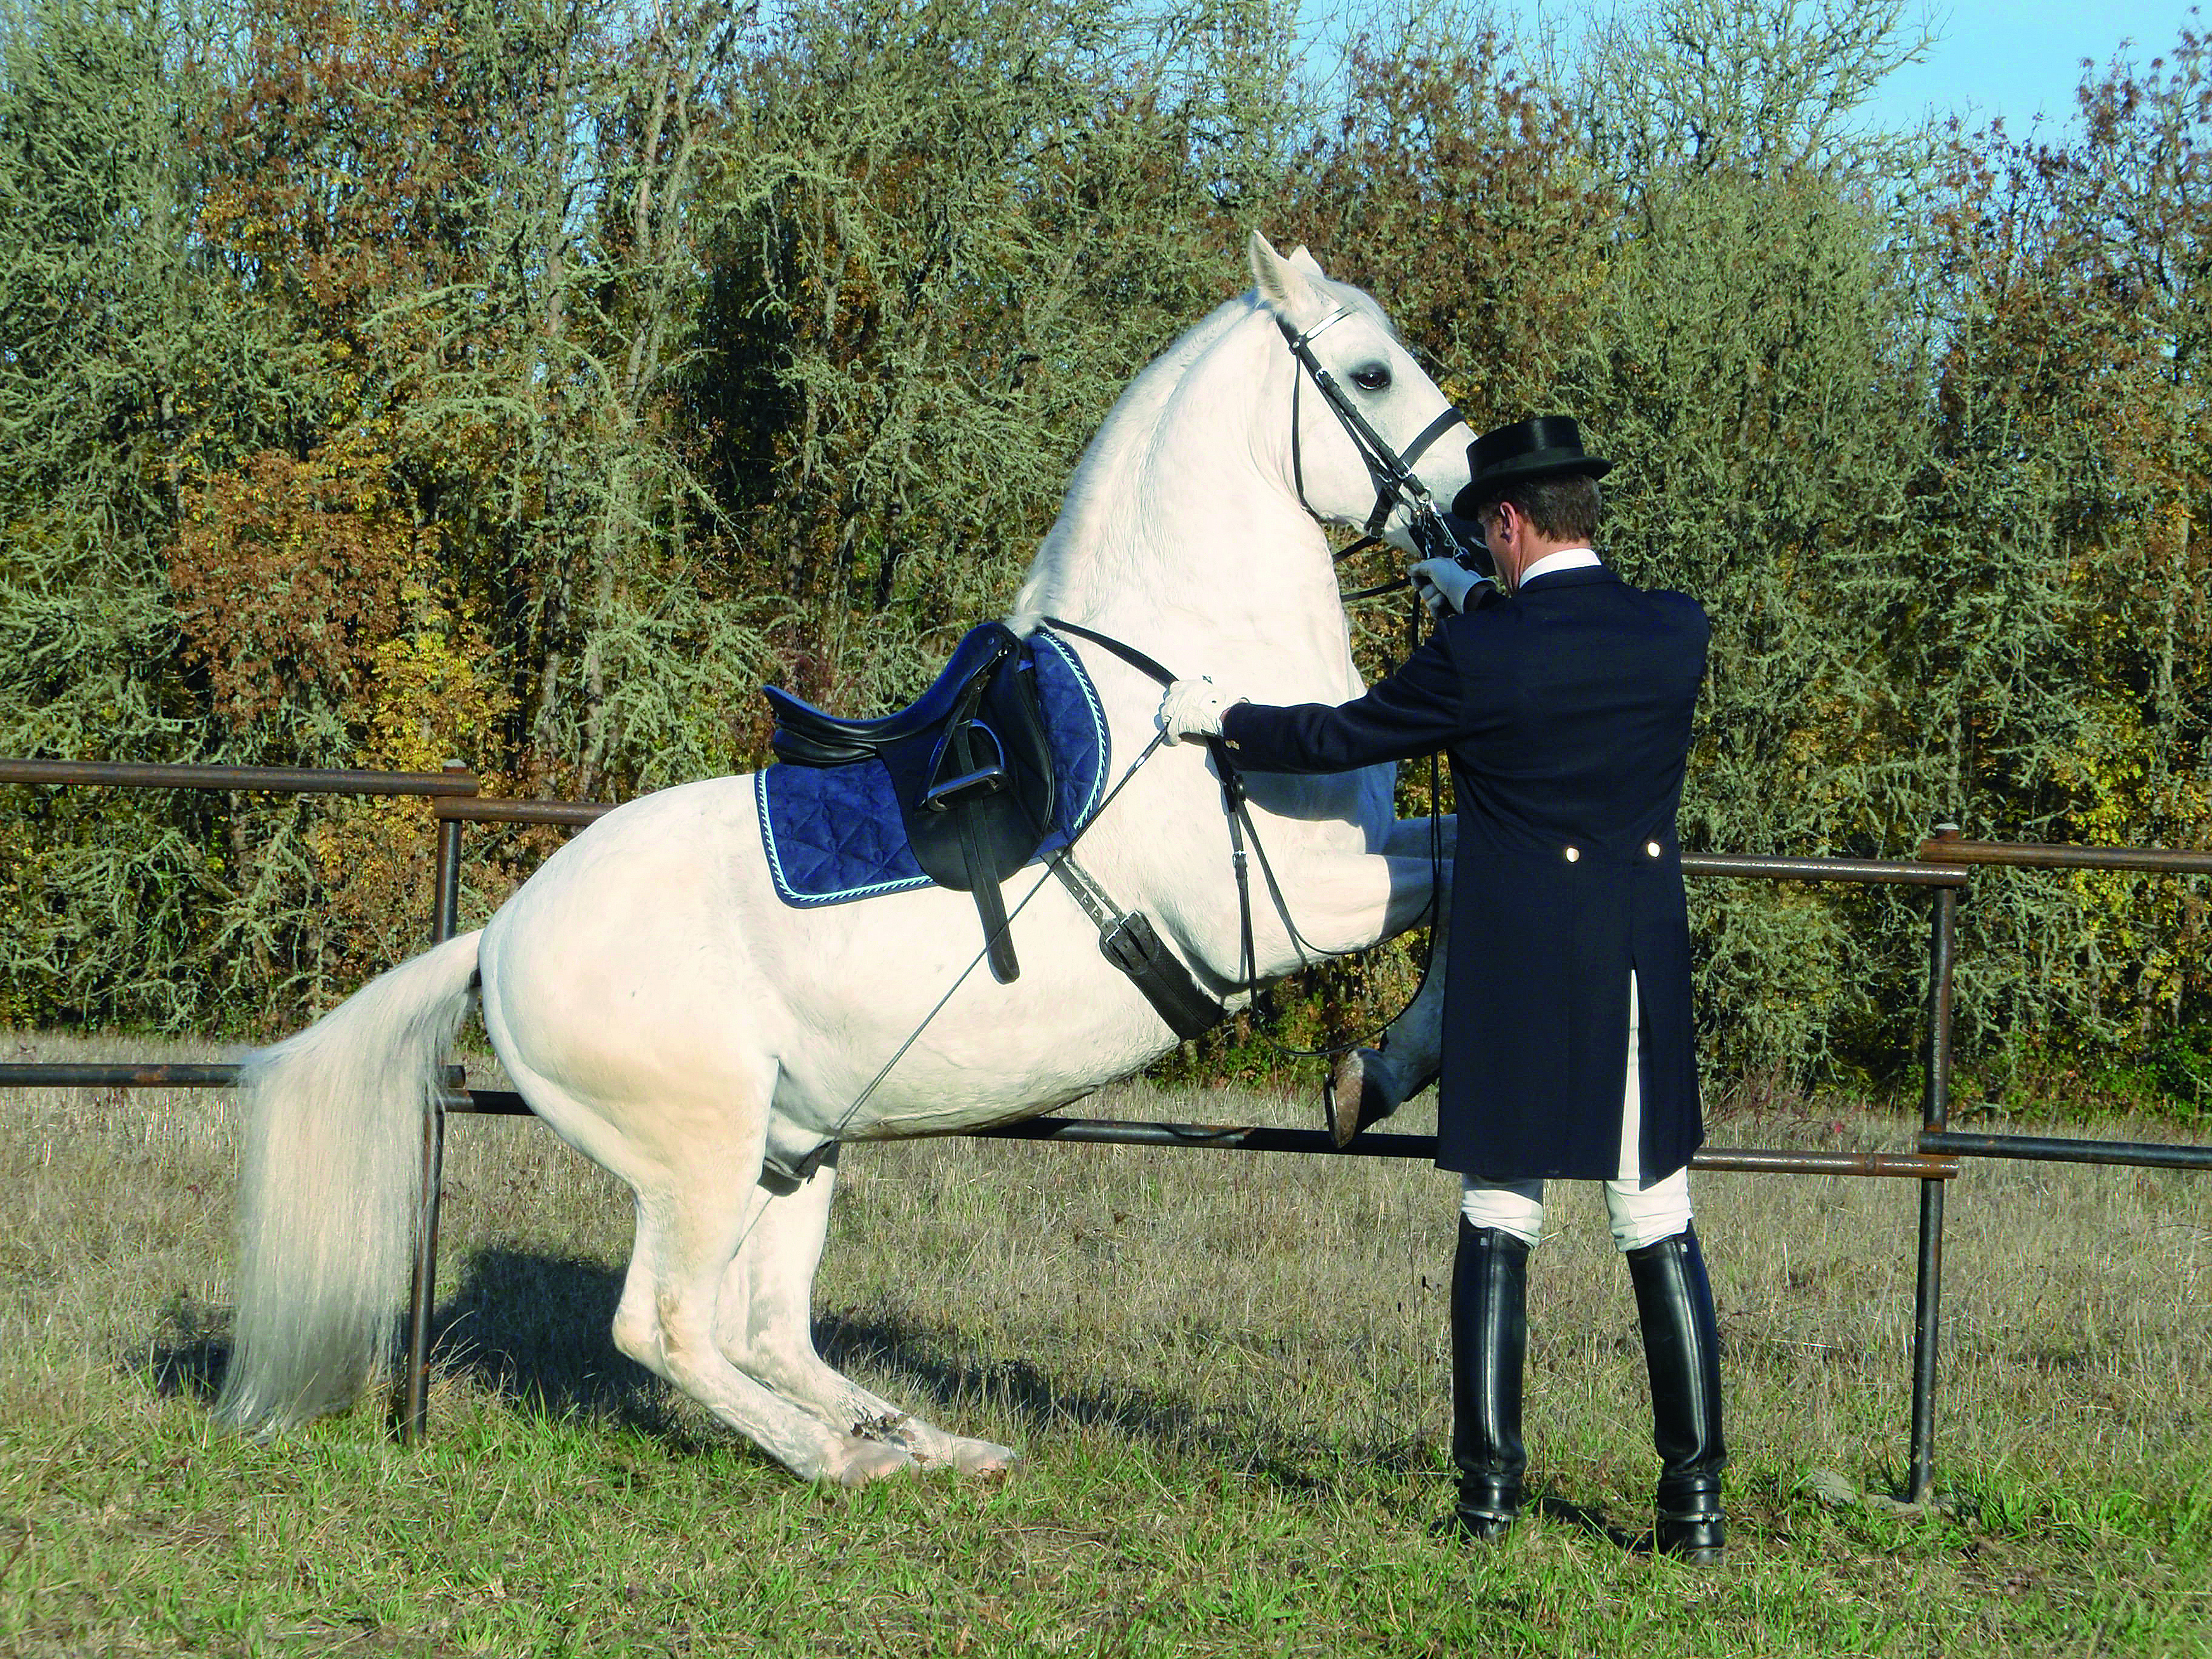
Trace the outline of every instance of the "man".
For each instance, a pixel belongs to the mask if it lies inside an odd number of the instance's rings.
[[[1423,562],[1413,574],[1442,623],[1400,671],[1344,706],[1258,707],[1206,682],[1178,681],[1163,701],[1162,726],[1187,739],[1218,734],[1247,769],[1291,773],[1343,771],[1448,748],[1459,803],[1438,1114],[1438,1164],[1464,1178],[1451,1304],[1458,1524],[1478,1539],[1501,1536],[1520,1511],[1526,1458],[1520,1435],[1527,1255],[1540,1236],[1546,1178],[1602,1180],[1615,1241],[1626,1256],[1644,1334],[1659,1456],[1655,1547],[1704,1565],[1718,1561],[1725,1539],[1718,1480],[1724,1462],[1713,1303],[1691,1217],[1686,1164],[1703,1138],[1692,1044],[1688,935],[1675,824],[1709,628],[1689,597],[1627,586],[1590,550],[1607,461],[1585,454],[1572,419],[1531,418],[1483,435],[1470,447],[1471,482],[1452,503],[1455,514],[1480,526],[1504,600],[1470,606],[1479,580],[1448,559]]]

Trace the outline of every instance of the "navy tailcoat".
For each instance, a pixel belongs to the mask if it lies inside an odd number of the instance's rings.
[[[1693,711],[1705,665],[1709,627],[1703,609],[1686,594],[1632,588],[1601,565],[1541,574],[1506,601],[1446,620],[1398,672],[1344,706],[1234,706],[1222,735],[1248,770],[1289,773],[1334,772],[1448,750],[1458,811],[1439,1097],[1439,1165],[1484,1179],[1613,1178],[1619,1175],[1632,969],[1639,992],[1640,1172],[1648,1182],[1682,1168],[1702,1141],[1691,1008],[1689,943],[1676,824]]]

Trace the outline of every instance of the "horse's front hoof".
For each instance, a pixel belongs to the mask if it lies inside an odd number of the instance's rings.
[[[988,1480],[1000,1480],[1011,1474],[1022,1460],[1012,1449],[981,1440],[957,1439],[949,1464],[961,1476]]]
[[[841,1453],[824,1471],[825,1477],[845,1487],[856,1487],[914,1471],[918,1466],[915,1455],[903,1447],[871,1439],[847,1437]]]
[[[1340,1056],[1324,1082],[1324,1117],[1332,1139],[1339,1148],[1347,1146],[1360,1131],[1395,1113],[1406,1097],[1394,1067],[1380,1051],[1362,1047]]]

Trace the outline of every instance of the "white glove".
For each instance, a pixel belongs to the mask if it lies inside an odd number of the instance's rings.
[[[1449,558],[1432,558],[1415,563],[1408,572],[1417,592],[1433,616],[1438,619],[1463,611],[1468,593],[1480,582],[1486,580]]]
[[[1192,742],[1221,733],[1224,716],[1229,708],[1249,699],[1216,686],[1209,678],[1176,679],[1165,691],[1157,718],[1158,727],[1172,738]]]

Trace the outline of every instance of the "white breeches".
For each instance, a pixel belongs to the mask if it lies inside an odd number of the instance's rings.
[[[1638,1000],[1636,981],[1631,973],[1628,1042],[1618,1177],[1603,1182],[1612,1234],[1618,1249],[1626,1251],[1642,1248],[1685,1231],[1692,1218],[1686,1167],[1648,1185],[1640,1176],[1640,1104]],[[1541,1180],[1493,1184],[1465,1176],[1461,1212],[1472,1225],[1499,1229],[1533,1247],[1541,1233],[1544,1183]]]

